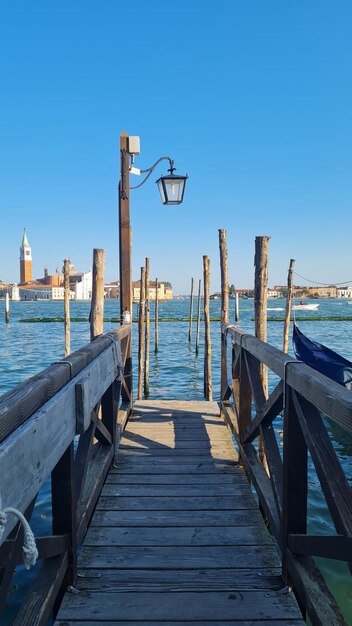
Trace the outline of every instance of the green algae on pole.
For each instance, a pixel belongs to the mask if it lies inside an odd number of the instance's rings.
[[[64,317],[56,317],[50,318],[46,317],[38,318],[23,318],[16,321],[23,323],[60,323],[64,322]],[[158,318],[158,322],[165,323],[189,322],[189,317],[183,317],[181,318]],[[71,317],[69,321],[76,323],[80,323],[89,322],[89,317]],[[120,322],[120,318],[104,318],[104,322],[118,323]],[[220,322],[222,318],[218,317],[210,317],[209,320],[211,322]],[[138,323],[139,319],[135,318],[131,321],[134,323]],[[151,318],[150,321],[155,323],[155,319]],[[193,317],[193,321],[196,322],[197,318]],[[350,318],[352,322],[352,318]]]

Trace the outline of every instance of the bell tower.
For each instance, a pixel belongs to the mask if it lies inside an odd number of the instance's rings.
[[[23,238],[20,250],[20,284],[26,283],[32,281],[32,260],[31,249],[28,240],[25,228],[24,230]]]

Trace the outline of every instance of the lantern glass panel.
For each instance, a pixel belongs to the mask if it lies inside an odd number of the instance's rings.
[[[165,179],[165,183],[166,193],[168,203],[178,203],[182,202],[183,191],[184,185],[184,180],[179,178],[168,178],[170,179]]]
[[[182,203],[187,176],[177,176],[172,175],[161,177],[157,182],[159,189],[161,197],[162,203],[169,205],[174,205]]]
[[[162,203],[165,204],[166,202],[166,198],[163,184],[163,180],[161,177],[157,182],[161,198]]]

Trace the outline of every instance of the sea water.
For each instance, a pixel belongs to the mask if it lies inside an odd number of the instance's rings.
[[[10,324],[5,324],[4,302],[0,302],[0,332],[1,342],[0,365],[0,395],[64,356],[64,326],[63,322],[47,323],[20,322],[24,319],[63,317],[63,302],[37,302],[10,302]],[[151,322],[150,369],[150,399],[180,399],[203,400],[204,322],[201,326],[199,355],[195,355],[196,322],[193,322],[192,343],[188,342],[189,323],[180,321],[166,322],[159,321],[159,352],[154,354],[154,328]],[[301,321],[299,328],[312,339],[322,342],[352,361],[352,321]],[[348,623],[352,624],[352,607],[351,578],[345,563],[329,560],[318,560],[328,583],[343,610]],[[309,532],[316,534],[334,533],[334,528],[311,459],[309,465]],[[340,461],[348,480],[352,485],[352,437],[326,419],[327,427]],[[28,573],[18,566],[9,598],[4,625],[10,623],[25,592],[39,567],[39,563]],[[39,494],[31,522],[32,529],[38,534],[50,534],[51,525],[50,508],[50,484],[48,480]],[[297,311],[297,317],[311,317],[352,316],[352,308],[346,300],[316,300],[319,304],[318,312]],[[220,323],[215,321],[211,323],[213,391],[213,400],[219,400],[220,388]],[[159,303],[159,318],[177,319],[189,316],[190,299],[186,298]],[[88,322],[71,322],[71,352],[89,343],[90,334]],[[246,332],[254,333],[253,300],[240,300],[240,321],[237,325]],[[283,322],[268,322],[268,342],[282,350]],[[70,305],[72,318],[89,317],[90,303],[72,301]],[[285,304],[283,300],[269,300],[270,317],[282,317]],[[105,301],[105,318],[115,318],[119,316],[119,304],[117,300]],[[133,342],[134,388],[136,389],[137,350],[138,349],[137,324],[133,324]],[[221,300],[211,300],[210,305],[210,316],[220,318]],[[280,417],[274,421],[281,445],[282,421]],[[230,300],[230,323],[234,323],[234,300]],[[112,330],[117,323],[104,322],[104,333]],[[269,384],[272,389],[275,384],[275,376],[269,376]],[[195,297],[193,314],[196,318],[197,301]],[[137,318],[137,305],[134,305],[133,317]],[[151,317],[154,318],[154,303],[151,303]],[[293,355],[291,338],[289,351]]]

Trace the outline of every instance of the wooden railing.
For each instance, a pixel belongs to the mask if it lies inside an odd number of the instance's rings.
[[[130,363],[126,363],[131,337],[131,325],[125,325],[112,332],[99,337],[87,346],[49,367],[0,398],[0,492],[3,507],[15,507],[29,520],[39,491],[47,479],[51,478],[52,534],[36,538],[37,547],[42,565],[32,586],[27,593],[14,623],[18,626],[45,625],[62,590],[75,583],[77,550],[83,538],[107,473],[114,458],[115,447],[130,411],[129,380],[125,380],[125,370],[130,373]],[[9,515],[0,551],[0,610],[4,606],[15,568],[21,561],[23,534],[13,515]],[[122,389],[127,402],[121,404]]]
[[[327,416],[347,432],[352,434],[352,394],[341,386],[290,356],[233,326],[223,325],[222,340],[231,350],[232,358],[227,358],[222,365],[222,410],[237,441],[241,461],[257,492],[260,507],[281,550],[283,575],[288,585],[293,587],[303,612],[307,613],[313,624],[347,624],[313,557],[323,557],[347,562],[352,572],[352,492],[332,444],[322,416]],[[318,536],[307,533],[308,473],[308,451],[314,466],[337,534]],[[276,376],[278,382],[268,398],[265,392],[263,367],[269,368]],[[283,414],[283,442],[280,448],[274,428],[274,419]],[[231,360],[231,370],[227,365]]]

